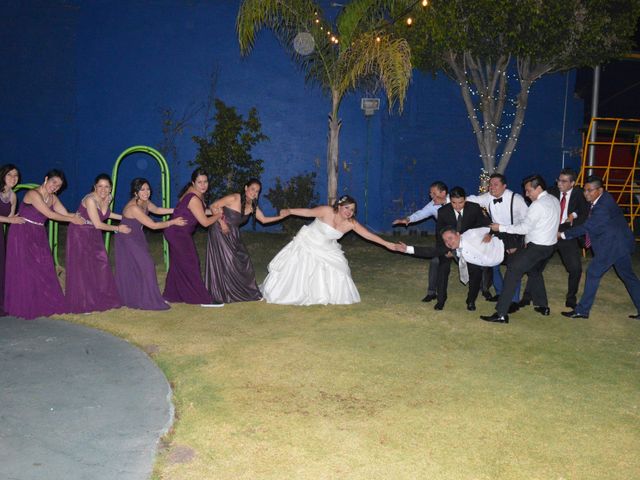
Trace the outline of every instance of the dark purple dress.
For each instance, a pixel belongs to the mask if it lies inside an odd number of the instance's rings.
[[[239,227],[247,221],[249,215],[242,215],[234,210],[224,207],[224,217],[229,229],[228,234],[223,233],[218,222],[214,224],[208,229],[208,237],[205,280],[206,286],[214,300],[226,303],[261,300],[262,296],[256,282],[254,270],[247,250],[240,237]]]
[[[82,313],[107,310],[121,307],[121,300],[115,282],[103,241],[102,231],[89,223],[84,225],[70,224],[67,231],[66,254],[66,296],[70,313]],[[88,222],[89,217],[86,208],[81,204],[78,209],[78,214]],[[111,213],[109,209],[104,214],[98,209],[100,220],[104,222]]]
[[[66,301],[56,274],[55,268],[44,225],[47,218],[30,204],[21,203],[18,214],[27,220],[24,224],[13,224],[9,230],[7,240],[5,288],[5,309],[9,315],[29,319],[67,312]]]
[[[184,226],[172,225],[164,230],[164,235],[169,244],[170,262],[163,297],[170,302],[178,302],[194,304],[211,304],[211,297],[204,285],[200,271],[199,259],[192,236],[199,223],[187,206],[195,193],[188,193],[178,203],[171,218],[181,217],[188,223]]]
[[[155,265],[150,253],[142,224],[137,220],[123,217],[120,225],[130,226],[131,232],[126,235],[115,235],[115,278],[117,286],[123,305],[131,308],[147,310],[166,310],[170,308],[163,298],[158,287]]]
[[[0,316],[6,315],[4,308],[5,263],[5,257],[6,249],[4,229],[0,223],[0,294]],[[11,212],[11,202],[5,203],[0,198],[0,216],[8,217]]]

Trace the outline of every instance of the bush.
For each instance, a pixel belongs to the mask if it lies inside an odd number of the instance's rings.
[[[275,180],[275,187],[268,190],[264,197],[272,204],[275,209],[279,211],[286,208],[310,208],[316,206],[318,200],[318,196],[315,191],[315,184],[316,174],[313,172],[298,175],[291,178],[283,185],[282,180],[277,176]],[[285,219],[282,223],[284,233],[295,234],[309,220],[293,217]]]

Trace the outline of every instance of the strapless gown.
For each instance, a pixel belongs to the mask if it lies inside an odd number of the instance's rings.
[[[360,302],[360,296],[351,276],[351,272],[341,246],[337,241],[342,237],[343,233],[317,219],[309,225],[303,226],[293,240],[288,244],[273,258],[268,267],[268,274],[261,287],[265,300],[270,303],[293,305],[334,304],[351,304]]]
[[[142,224],[136,219],[123,218],[121,224],[129,226],[132,231],[126,235],[116,235],[115,240],[115,279],[123,305],[132,308],[146,310],[166,310],[170,308],[161,295],[157,281],[155,265],[150,253]]]
[[[104,244],[102,230],[97,229],[91,224],[79,225],[69,224],[67,232],[66,253],[66,295],[69,311],[73,313],[83,313],[113,309],[121,307],[121,301]],[[79,215],[87,221],[89,217],[86,208],[81,204],[78,210]],[[109,217],[111,212],[108,208],[105,214],[99,211],[101,221],[105,222]]]
[[[19,208],[19,215],[28,220],[23,224],[12,225],[8,232],[7,245],[5,287],[5,309],[9,315],[30,319],[64,313],[68,311],[65,298],[58,280],[44,224],[48,219],[31,205],[22,203]]]
[[[164,230],[164,235],[169,244],[169,270],[167,274],[163,297],[170,302],[179,302],[193,304],[211,304],[211,297],[204,284],[201,274],[198,254],[192,236],[199,223],[187,206],[195,193],[189,193],[182,198],[175,207],[171,218],[182,217],[188,224],[184,226],[172,225]]]
[[[262,296],[255,279],[255,274],[249,254],[241,239],[240,232],[240,226],[246,222],[250,215],[242,215],[237,211],[224,207],[225,220],[230,230],[225,235],[217,222],[209,227],[207,249],[205,276],[205,285],[214,300],[226,303],[260,300]]]

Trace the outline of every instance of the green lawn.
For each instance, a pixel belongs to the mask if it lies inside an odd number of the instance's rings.
[[[288,307],[257,302],[226,305],[222,310],[175,304],[169,312],[147,312],[124,309],[92,315],[64,316],[66,320],[92,325],[125,338],[149,351],[172,383],[178,418],[157,461],[155,478],[166,480],[211,479],[628,479],[640,477],[640,321],[626,319],[635,310],[620,280],[610,272],[602,285],[589,321],[562,318],[567,275],[556,256],[545,272],[552,314],[543,318],[529,307],[511,316],[509,325],[491,324],[479,320],[479,315],[492,313],[494,305],[479,299],[477,313],[464,310],[464,291],[453,268],[446,310],[439,312],[419,301],[424,294],[428,262],[391,253],[356,238],[345,238],[343,245],[363,302],[352,306]],[[266,274],[266,264],[288,240],[282,235],[246,233],[244,238],[251,252],[259,282]],[[154,250],[160,264],[159,245],[155,236]],[[200,251],[204,253],[204,235],[199,234]]]

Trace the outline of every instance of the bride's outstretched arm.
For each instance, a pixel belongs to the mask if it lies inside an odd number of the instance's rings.
[[[280,212],[281,216],[294,215],[294,216],[322,218],[333,212],[332,208],[328,206],[319,206],[311,209],[305,208],[297,208],[285,209]]]
[[[380,245],[392,251],[396,251],[396,244],[392,242],[387,241],[375,234],[371,232],[356,221],[354,219],[354,224],[353,231],[365,239]]]

